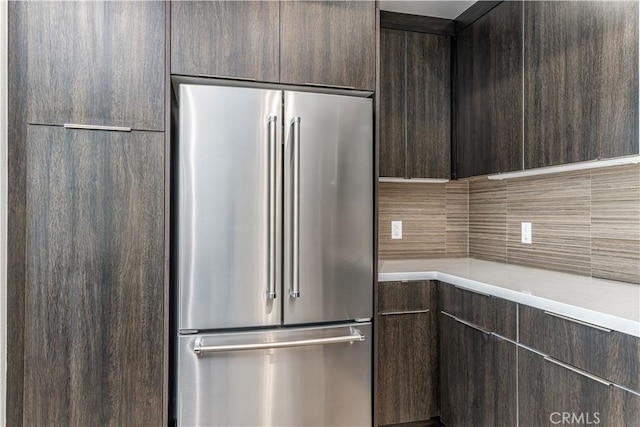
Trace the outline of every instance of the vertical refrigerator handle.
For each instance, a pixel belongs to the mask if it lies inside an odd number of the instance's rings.
[[[292,201],[292,256],[291,287],[289,291],[290,297],[296,298],[300,297],[299,280],[299,242],[300,220],[299,216],[300,204],[299,195],[300,197],[300,124],[301,120],[299,116],[292,119],[293,131],[292,150],[293,170]]]
[[[277,294],[276,291],[276,161],[277,153],[276,134],[277,116],[270,116],[268,120],[268,212],[268,280],[267,299],[275,299]]]

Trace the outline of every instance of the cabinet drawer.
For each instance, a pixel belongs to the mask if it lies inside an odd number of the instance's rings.
[[[521,306],[519,318],[520,326],[520,341],[524,344],[569,364],[633,390],[640,391],[640,339],[629,335],[607,329],[527,306]]]
[[[516,316],[517,304],[513,302],[481,293],[462,289],[450,284],[443,283],[439,287],[438,295],[439,299],[439,309],[464,321],[472,323],[477,326],[486,330],[491,331],[510,339],[516,340],[517,336],[516,330],[517,326]]]
[[[434,281],[408,281],[406,282],[383,282],[379,283],[378,302],[378,312],[381,314],[387,314],[405,312],[422,311],[430,309],[431,301],[436,301],[436,286]]]

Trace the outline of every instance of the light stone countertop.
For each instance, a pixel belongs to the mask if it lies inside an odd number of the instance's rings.
[[[459,287],[484,293],[566,316],[617,331],[640,337],[640,285],[626,283],[514,265],[467,258],[445,258],[441,259],[379,260],[378,282],[417,280],[439,280]]]

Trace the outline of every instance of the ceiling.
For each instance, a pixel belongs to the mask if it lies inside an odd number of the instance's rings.
[[[380,0],[380,9],[388,11],[403,13],[436,17],[448,19],[454,19],[476,2],[476,1],[461,0],[445,1],[417,0]]]

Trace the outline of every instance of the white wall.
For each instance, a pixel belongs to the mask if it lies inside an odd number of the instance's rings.
[[[6,424],[6,329],[6,267],[7,247],[6,243],[7,233],[7,58],[8,45],[7,16],[8,4],[6,0],[0,0],[0,425]]]

